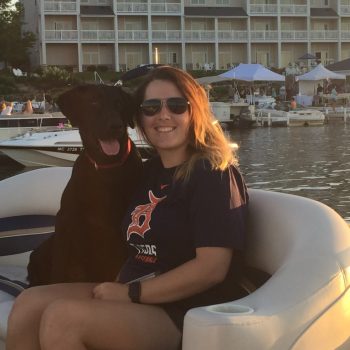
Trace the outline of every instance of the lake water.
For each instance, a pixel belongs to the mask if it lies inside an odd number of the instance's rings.
[[[334,209],[350,223],[350,124],[337,123],[318,127],[260,128],[241,130],[236,129],[231,132],[232,139],[239,145],[238,155],[241,169],[249,187],[272,190],[304,196],[323,202]],[[28,170],[17,165],[4,156],[0,156],[0,179],[8,177],[20,172]]]
[[[337,123],[316,127],[260,128],[244,130],[233,130],[232,135],[233,140],[240,146],[238,152],[241,170],[245,176],[248,187],[284,192],[308,197],[322,202],[336,210],[345,220],[350,221],[350,124]]]

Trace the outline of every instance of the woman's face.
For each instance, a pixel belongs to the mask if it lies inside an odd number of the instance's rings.
[[[147,87],[145,92],[144,101],[152,99],[158,99],[162,100],[162,105],[160,110],[152,116],[142,114],[142,125],[147,138],[159,153],[164,163],[163,157],[171,157],[178,160],[179,164],[187,159],[187,148],[189,141],[190,117],[189,107],[183,113],[179,114],[173,113],[167,106],[165,101],[169,98],[178,97],[183,98],[183,96],[176,86],[176,85],[169,81],[163,80],[153,80]]]

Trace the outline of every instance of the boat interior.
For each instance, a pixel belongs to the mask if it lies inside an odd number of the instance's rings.
[[[269,273],[271,277],[260,287],[244,298],[227,303],[196,308],[189,311],[185,317],[182,350],[208,350],[247,349],[251,350],[278,349],[350,349],[350,230],[348,225],[334,210],[323,204],[303,197],[264,190],[250,189],[250,213],[247,252],[247,261],[251,265]],[[0,198],[6,198],[6,205],[0,206],[0,274],[6,278],[0,280],[5,287],[0,292],[0,350],[5,350],[7,320],[14,298],[13,294],[21,290],[21,283],[26,281],[26,267],[30,251],[40,242],[53,232],[55,215],[58,210],[62,192],[71,175],[72,167],[53,167],[29,171],[0,181]]]

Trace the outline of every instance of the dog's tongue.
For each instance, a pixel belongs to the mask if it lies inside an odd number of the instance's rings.
[[[118,154],[120,149],[120,145],[118,141],[116,140],[99,140],[101,148],[104,153],[109,156],[117,155]]]

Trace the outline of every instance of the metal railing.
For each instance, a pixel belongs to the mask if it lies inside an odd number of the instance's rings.
[[[118,40],[123,41],[148,41],[148,30],[146,29],[144,30],[133,30],[135,31],[119,30],[118,33]]]
[[[153,30],[152,33],[152,40],[155,41],[181,41],[182,39],[182,31],[180,30],[162,30],[164,31],[158,30]]]
[[[274,4],[251,4],[250,7],[250,14],[256,14],[254,15],[261,14],[265,14],[263,15],[269,14],[273,14],[273,15],[278,13],[278,6]]]
[[[115,31],[113,30],[82,30],[80,31],[81,35],[81,40],[88,41],[114,41],[115,39]]]
[[[291,30],[287,31],[288,30],[282,30],[281,33],[281,40],[298,41],[303,40],[308,40],[308,32],[306,31],[295,31]]]
[[[47,12],[59,12],[63,13],[70,12],[77,12],[77,6],[76,2],[61,2],[49,1],[45,1],[44,4],[44,11]]]
[[[181,14],[181,3],[171,3],[163,2],[161,3],[152,3],[150,6],[150,12],[153,14],[157,13],[158,14]],[[148,13],[148,4],[143,2],[136,3],[124,2],[116,2],[116,8],[118,13]]]
[[[313,30],[311,31],[310,32],[310,39],[313,40],[318,40],[327,41],[332,40],[330,41],[337,40],[338,40],[339,36],[339,31],[337,30],[325,30],[319,31]]]
[[[48,41],[76,41],[78,38],[78,31],[76,30],[45,30],[45,39]]]
[[[258,31],[254,30],[250,32],[251,36],[251,40],[256,41],[263,41],[278,40],[278,31],[273,30],[267,31],[262,31],[264,30]]]
[[[233,31],[223,30],[219,30],[218,33],[218,40],[221,42],[226,42],[224,41],[233,42],[237,42],[246,41],[248,38],[248,32],[246,31]]]
[[[281,4],[280,7],[280,13],[283,15],[302,15],[307,16],[308,14],[308,9],[307,5],[299,5],[285,4]]]

